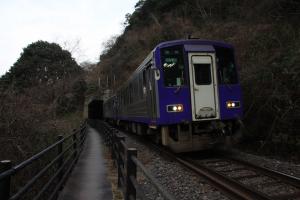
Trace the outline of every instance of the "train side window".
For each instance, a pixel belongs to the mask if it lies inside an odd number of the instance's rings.
[[[148,88],[151,92],[152,90],[152,83],[151,85],[152,81],[152,76],[151,76],[153,71],[151,71],[151,65],[148,69],[147,67],[147,76]]]
[[[134,101],[135,103],[138,99],[138,94],[137,96],[138,92],[138,78],[135,78],[134,81],[134,92],[133,93]]]
[[[124,89],[123,90],[123,105],[126,105],[126,97]]]
[[[139,75],[139,98],[142,99],[143,97],[143,77],[141,72]]]
[[[218,47],[217,49],[216,47],[216,51],[218,66],[218,75],[219,83],[222,84],[237,84],[238,82],[237,72],[236,69],[234,57],[234,53],[232,49]]]
[[[145,97],[146,96],[147,88],[146,71],[147,70],[143,70],[143,97]]]
[[[130,83],[129,88],[129,104],[133,103],[132,102],[132,86]]]
[[[126,90],[125,96],[126,94],[125,102],[126,100],[126,105],[130,104],[129,103],[129,94],[128,90],[129,92],[128,87],[126,87],[125,92]]]
[[[126,105],[126,93],[124,88],[123,91],[123,105]]]
[[[136,88],[135,95],[137,102],[139,99],[139,77],[137,77],[136,80]]]

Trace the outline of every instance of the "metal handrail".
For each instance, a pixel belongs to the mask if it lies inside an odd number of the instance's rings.
[[[75,132],[56,142],[40,152],[34,155],[28,159],[13,167],[11,169],[0,174],[0,181],[8,176],[14,175],[16,173],[22,169],[26,167],[43,156],[50,151],[56,147],[60,144],[61,144],[65,141],[71,138],[73,135],[78,134],[78,131]]]
[[[37,174],[31,179],[27,182],[27,184],[20,189],[15,195],[10,198],[10,200],[13,200],[18,198],[30,188],[41,176],[47,172],[50,167],[54,165],[59,159],[63,157],[64,154],[68,151],[69,151],[73,144],[73,142],[71,145],[67,146],[65,150],[57,156],[47,165]]]
[[[51,178],[44,186],[36,196],[34,199],[34,200],[38,200],[45,191],[50,187],[52,183],[59,175],[68,162],[72,157],[75,152],[75,151],[71,154],[70,154],[64,163],[56,172]],[[76,161],[75,159],[74,161]]]
[[[72,133],[65,137],[59,136],[57,141],[43,150],[17,165],[12,167],[11,166],[4,171],[0,171],[0,198],[4,200],[13,200],[21,198],[36,182],[38,180],[58,162],[58,168],[55,174],[48,180],[44,186],[34,198],[35,200],[39,199],[44,192],[50,187],[54,180],[60,178],[59,182],[62,182],[70,171],[78,159],[79,155],[82,150],[83,145],[86,138],[86,123],[85,121],[78,131],[74,129]],[[10,195],[10,181],[11,177],[23,169],[31,165],[34,161],[38,160],[49,153],[51,151],[55,149],[56,147],[58,151],[56,155],[52,160],[48,161],[47,165],[44,167],[21,187],[14,195]],[[70,139],[74,140],[64,148],[63,149],[63,144]],[[56,196],[58,191],[59,190],[54,190],[51,196]],[[68,164],[72,159],[72,161],[66,171],[64,169]],[[68,158],[64,159],[64,155],[69,152],[67,157]],[[61,187],[63,184],[57,184]],[[4,160],[1,164],[6,163]],[[80,137],[76,137],[77,134]],[[73,149],[73,151],[69,150]]]

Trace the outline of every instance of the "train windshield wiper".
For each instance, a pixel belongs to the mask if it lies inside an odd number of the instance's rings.
[[[226,83],[223,84],[229,89],[232,90],[232,86],[230,84]]]
[[[177,86],[175,91],[174,92],[175,94],[179,92],[182,87],[183,86]]]

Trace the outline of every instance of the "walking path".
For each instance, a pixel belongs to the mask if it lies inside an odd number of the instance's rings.
[[[107,179],[106,168],[106,163],[103,157],[102,143],[101,138],[98,132],[94,128],[89,128],[88,130],[86,143],[77,163],[74,168],[64,188],[59,197],[59,200],[108,200],[112,199],[111,186]]]

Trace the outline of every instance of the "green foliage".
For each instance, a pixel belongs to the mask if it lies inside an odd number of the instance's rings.
[[[70,52],[62,49],[58,44],[45,42],[46,41],[38,41],[31,44],[24,48],[22,53],[20,57],[17,61],[11,68],[0,80],[4,82],[7,85],[12,85],[13,88],[20,89],[27,88],[39,84],[52,84],[58,80],[63,79],[69,77],[73,74],[80,73],[81,69],[76,62],[71,56]]]

